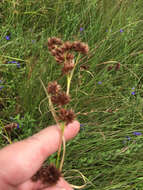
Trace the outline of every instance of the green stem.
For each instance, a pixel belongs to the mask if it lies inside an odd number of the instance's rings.
[[[61,135],[59,145],[57,158],[56,163],[56,168],[59,168],[59,162],[61,150],[62,140],[64,132],[65,124],[66,123],[61,123],[60,127],[61,131]]]
[[[60,126],[58,120],[57,115],[56,115],[54,107],[52,103],[51,98],[48,94],[44,84],[42,80],[41,79],[40,77],[39,79],[43,87],[49,101],[49,104],[50,110],[55,120],[57,125]]]
[[[78,63],[78,62],[80,55],[79,53],[75,63],[74,67],[70,74],[67,75],[67,90],[66,94],[69,95],[70,87],[71,82],[75,68]]]

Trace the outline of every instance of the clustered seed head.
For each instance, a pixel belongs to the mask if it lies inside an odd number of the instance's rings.
[[[66,58],[66,60],[73,60],[74,59],[74,55],[70,53],[67,53]]]
[[[48,41],[48,46],[49,50],[53,49],[57,46],[56,45],[60,46],[58,45],[62,45],[62,43],[63,43],[61,39],[56,37],[51,37],[53,38],[49,38]]]
[[[75,118],[75,114],[74,114],[73,110],[67,110],[63,108],[62,107],[59,111],[59,119],[66,122],[66,126],[67,125],[72,122]]]
[[[68,74],[74,67],[74,60],[70,60],[70,61],[65,62],[63,67],[62,70],[62,74]]]
[[[66,41],[65,44],[64,42],[61,48],[64,52],[71,50],[72,50],[72,43],[70,41]]]
[[[74,55],[73,51],[76,52],[83,54],[87,54],[89,51],[89,49],[88,44],[79,41],[69,42],[71,41],[62,42],[62,40],[60,38],[52,37],[48,39],[48,48],[51,53],[55,58],[55,59],[58,63],[62,65],[62,66],[61,70],[63,75],[67,75],[68,74],[74,69],[75,65]],[[61,91],[61,87],[58,85],[56,81],[49,83],[47,89],[48,93],[52,95],[50,97],[53,104],[57,104],[59,106],[58,115],[59,120],[65,121],[66,123],[67,124],[73,121],[75,117],[73,110],[66,110],[66,109],[62,107],[70,102],[70,97],[66,93]]]
[[[59,92],[55,95],[51,96],[51,100],[53,104],[56,104],[62,106],[69,103],[70,101],[70,97],[68,95],[67,96],[65,92]]]
[[[61,87],[57,82],[58,81],[52,81],[54,82],[49,82],[47,90],[49,94],[56,94],[60,91]]]
[[[48,48],[51,53],[55,58],[56,62],[60,63],[58,64],[63,64],[62,70],[62,74],[68,74],[74,67],[74,54],[68,52],[70,51],[74,51],[83,54],[87,54],[89,50],[89,49],[88,45],[84,43],[79,41],[75,41],[73,42],[67,41],[63,43],[61,39],[59,38],[53,37],[48,39]]]
[[[61,173],[54,165],[50,164],[51,165],[43,166],[41,167],[34,176],[31,177],[31,179],[34,183],[35,182],[39,180],[41,180],[42,183],[48,185],[55,185],[58,181],[61,176]]]
[[[84,43],[79,41],[75,41],[74,43],[73,41],[72,47],[74,50],[78,52],[83,54],[87,54],[89,50],[89,49],[88,45]]]

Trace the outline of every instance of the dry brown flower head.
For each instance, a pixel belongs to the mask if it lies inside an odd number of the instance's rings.
[[[74,67],[74,63],[72,59],[71,61],[67,62],[64,63],[64,67],[62,69],[62,74],[68,74]]]
[[[56,94],[60,91],[61,87],[57,82],[58,81],[52,81],[54,82],[49,82],[47,90],[49,94]]]
[[[41,167],[34,176],[31,177],[31,179],[34,183],[35,182],[39,180],[44,184],[49,185],[46,187],[53,185],[55,185],[58,181],[61,176],[61,173],[54,165],[50,164],[51,165],[43,166]]]
[[[75,112],[74,114],[73,110],[67,110],[63,108],[62,107],[59,111],[59,119],[66,122],[66,125],[72,122],[75,118]]]
[[[64,92],[59,92],[58,94],[51,96],[51,100],[53,104],[56,104],[62,106],[69,103],[70,101],[70,97]]]

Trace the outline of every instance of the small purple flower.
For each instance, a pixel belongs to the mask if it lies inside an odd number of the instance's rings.
[[[17,122],[17,129],[19,129],[19,124]]]
[[[131,89],[136,89],[134,87]]]
[[[135,92],[130,93],[133,95],[135,95]]]
[[[81,31],[85,30],[81,27],[80,30]]]
[[[132,139],[128,136],[125,137],[129,140]]]
[[[0,91],[3,87],[4,89],[4,86],[0,86]]]
[[[16,61],[8,61],[8,63],[15,63],[16,64],[19,69],[20,67],[20,63]]]
[[[5,40],[10,40],[10,36],[7,35],[5,38],[7,39]]]
[[[0,83],[2,83],[2,80],[0,80]]]
[[[80,127],[86,126],[82,123],[81,122]]]
[[[124,30],[120,29],[120,33],[124,32],[122,31]]]
[[[138,136],[143,134],[140,132],[133,132],[133,134]]]
[[[8,63],[18,63],[15,61],[8,61]]]
[[[83,123],[82,123],[80,125],[80,131],[84,131],[86,129],[84,128],[85,124]]]
[[[16,63],[18,68],[20,68],[20,63],[16,62],[18,63]]]
[[[98,84],[101,84],[103,82],[99,81]]]

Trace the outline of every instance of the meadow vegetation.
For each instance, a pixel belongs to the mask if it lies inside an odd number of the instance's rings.
[[[54,124],[53,117],[49,110],[49,106],[42,86],[40,82],[39,77],[47,84],[55,79],[64,87],[66,87],[66,78],[62,77],[58,66],[48,50],[47,42],[49,37],[55,36],[60,38],[64,41],[74,41],[79,40],[88,44],[89,48],[89,53],[85,56],[81,56],[72,80],[70,93],[72,97],[70,105],[77,115],[77,119],[81,124],[81,129],[78,135],[71,141],[67,142],[66,149],[66,154],[63,171],[67,171],[71,169],[77,169],[85,175],[92,183],[87,185],[84,189],[97,190],[143,190],[143,130],[143,90],[142,86],[143,78],[143,13],[142,0],[133,1],[129,0],[53,0],[41,1],[23,0],[2,0],[0,3],[0,146],[1,148],[10,143],[24,139],[34,134],[47,126]],[[69,172],[67,176],[72,175],[72,178],[67,178],[68,182],[78,185],[84,184],[82,180],[77,174]],[[56,157],[56,153],[46,160],[52,163]],[[9,126],[9,130],[6,130],[6,126]]]

